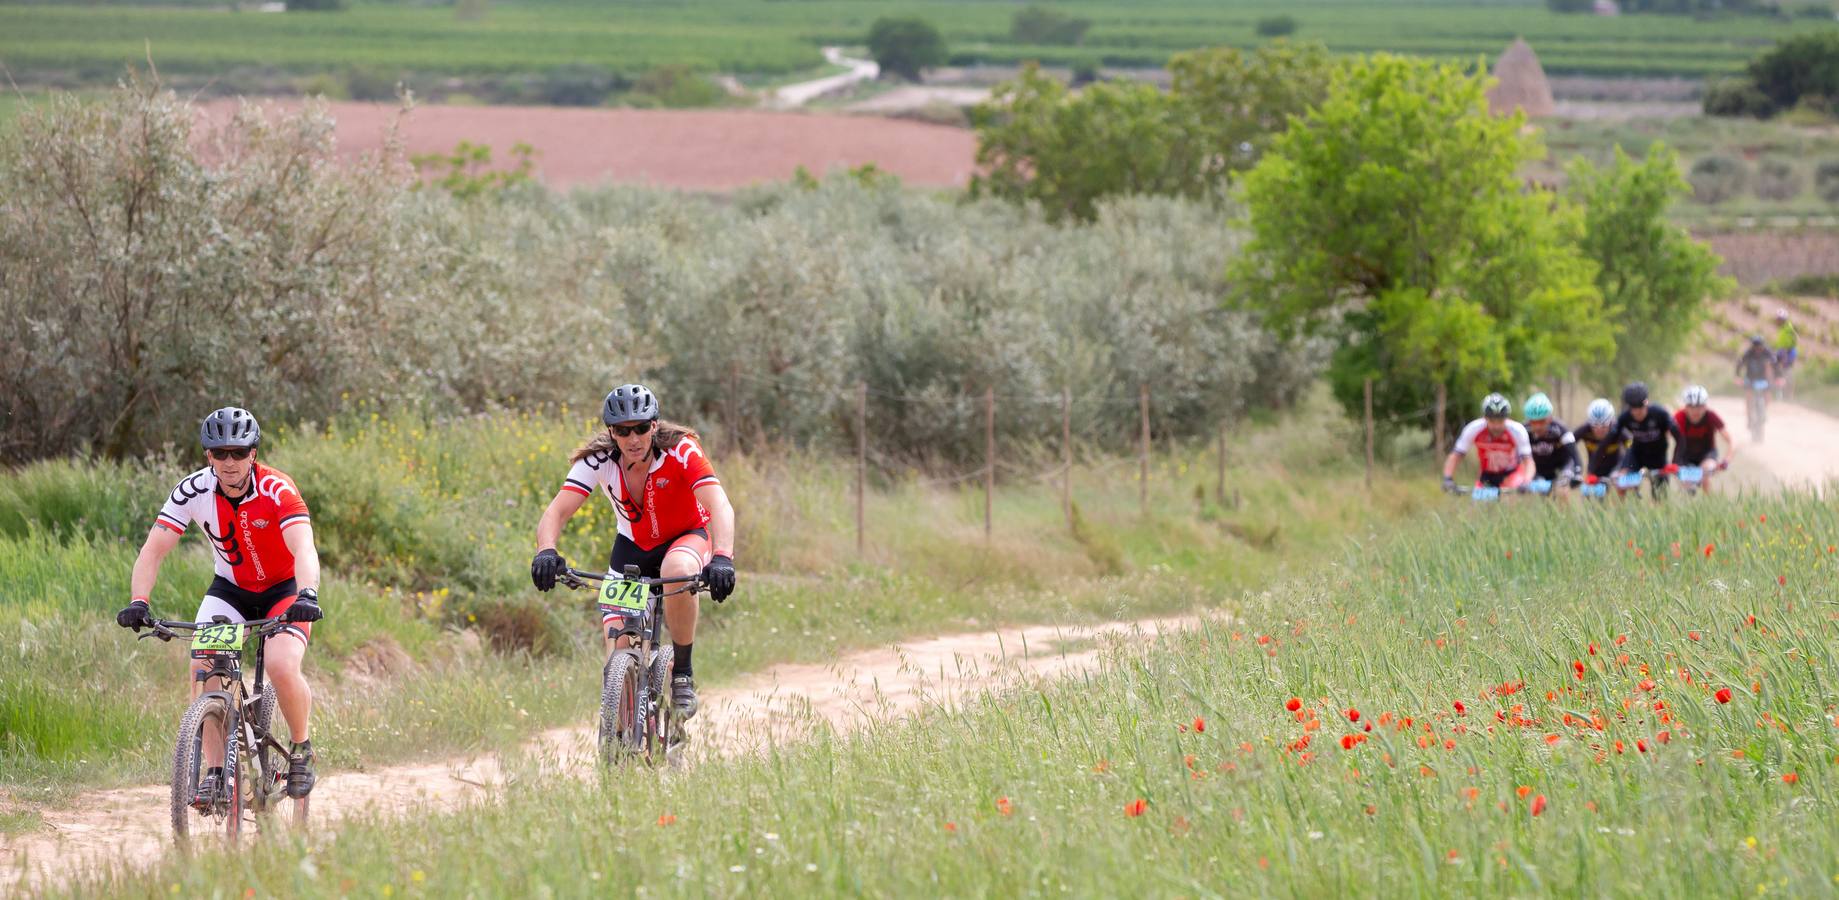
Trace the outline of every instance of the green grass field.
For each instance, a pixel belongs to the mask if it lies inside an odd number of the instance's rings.
[[[1384,536],[1362,530],[1270,590],[1215,595],[1235,619],[1163,644],[1118,646],[1102,673],[993,696],[910,720],[674,775],[535,782],[466,815],[344,825],[332,840],[269,843],[244,854],[171,861],[144,875],[98,875],[70,888],[71,895],[463,894],[874,895],[1511,895],[1806,896],[1830,894],[1839,880],[1839,728],[1833,691],[1839,511],[1807,495],[1566,509],[1524,505],[1449,513]]]
[[[460,21],[450,5],[357,3],[342,12],[273,14],[169,6],[32,4],[0,6],[0,60],[16,72],[60,72],[93,82],[111,82],[127,64],[143,64],[149,55],[164,72],[229,76],[264,71],[307,73],[361,66],[444,75],[485,75],[590,65],[634,75],[658,64],[685,63],[706,71],[782,73],[821,65],[820,44],[860,44],[874,18],[890,14],[918,14],[936,23],[946,35],[954,62],[1087,61],[1119,66],[1161,66],[1171,53],[1215,44],[1255,45],[1259,19],[1283,13],[1298,21],[1295,38],[1321,41],[1337,52],[1389,51],[1471,59],[1496,57],[1516,35],[1532,41],[1548,71],[1560,73],[1701,75],[1735,70],[1773,40],[1822,23],[1749,17],[1702,21],[1676,16],[1628,16],[1612,19],[1550,13],[1541,2],[1481,3],[1434,0],[1386,3],[1369,0],[1249,1],[1228,4],[1183,0],[1128,4],[1079,0],[1054,4],[1055,9],[1093,22],[1080,47],[1015,45],[1008,36],[1014,4],[957,0],[906,5],[885,0],[822,0],[794,3],[723,0],[689,5],[640,2],[599,4],[561,0],[494,4],[482,21]]]
[[[1311,423],[1244,429],[1229,450],[1243,503],[1232,510],[1196,497],[1215,473],[1211,455],[1168,448],[1151,474],[1155,511],[1141,528],[1131,465],[1080,468],[1075,498],[1088,523],[1131,522],[1129,529],[1092,525],[1076,540],[1063,524],[1056,485],[1023,481],[1001,488],[992,541],[983,540],[981,492],[967,484],[931,488],[905,475],[881,480],[867,504],[868,554],[855,558],[850,467],[799,455],[767,461],[714,454],[740,515],[741,595],[723,606],[706,603],[698,675],[709,685],[783,660],[813,661],[912,635],[1012,623],[1107,620],[1182,609],[1196,592],[1212,594],[1265,582],[1288,564],[1338,544],[1341,534],[1420,506],[1429,499],[1387,477],[1381,506],[1368,506],[1342,441],[1323,443],[1318,423],[1339,421],[1324,405],[1312,407]],[[566,470],[565,454],[587,430],[577,417],[552,411],[436,422],[360,415],[308,433],[275,430],[269,460],[296,478],[312,507],[326,578],[327,623],[316,629],[308,675],[316,684],[315,739],[328,766],[344,768],[514,744],[529,728],[587,720],[597,696],[599,650],[587,595],[538,595],[527,582],[534,524]],[[145,464],[46,463],[0,475],[0,647],[0,781],[14,800],[53,801],[85,786],[159,781],[182,700],[183,647],[136,641],[112,622],[152,512],[189,463],[165,458]],[[207,552],[194,534],[166,564],[153,604],[161,616],[189,616],[210,577]],[[604,501],[585,505],[559,548],[572,562],[592,566],[613,544],[613,513]],[[1282,483],[1285,465],[1327,473],[1299,486]],[[70,681],[109,686],[106,703]]]

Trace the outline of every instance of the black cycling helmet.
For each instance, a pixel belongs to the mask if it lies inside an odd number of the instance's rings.
[[[1637,381],[1632,383],[1625,387],[1622,393],[1622,399],[1626,407],[1642,407],[1648,403],[1649,393],[1646,383]]]
[[[615,389],[606,396],[603,407],[603,423],[609,426],[619,423],[642,420],[655,420],[659,418],[659,408],[655,395],[646,387],[636,384],[626,384]]]
[[[1762,335],[1758,334],[1753,334],[1749,336],[1749,340],[1752,345],[1764,345],[1765,341]]]
[[[259,426],[254,416],[245,410],[237,407],[225,407],[212,412],[202,421],[200,437],[204,449],[232,449],[253,448],[259,446],[261,435]]]

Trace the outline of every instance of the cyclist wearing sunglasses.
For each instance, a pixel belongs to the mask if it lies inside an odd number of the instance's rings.
[[[539,591],[551,590],[567,565],[555,548],[564,525],[597,489],[610,500],[617,514],[618,532],[609,565],[612,572],[636,564],[643,576],[673,578],[703,574],[713,600],[724,601],[734,589],[734,512],[693,430],[659,419],[659,406],[650,389],[631,383],[608,393],[603,405],[603,422],[608,428],[571,455],[572,468],[537,526],[537,552],[531,565],[532,581]],[[697,701],[691,656],[698,612],[695,594],[680,590],[665,597],[665,623],[673,642],[672,704],[685,719],[696,713]],[[631,640],[622,618],[610,615],[601,622],[608,653]]]
[[[118,625],[137,629],[151,624],[150,599],[161,565],[193,521],[199,524],[215,556],[215,576],[192,620],[202,622],[220,614],[237,623],[285,614],[288,625],[265,645],[266,669],[293,740],[288,777],[288,795],[298,798],[308,795],[315,780],[308,722],[313,697],[300,671],[312,624],[323,616],[316,599],[320,572],[307,506],[291,478],[256,459],[261,436],[256,418],[241,408],[227,407],[211,413],[202,423],[200,436],[208,465],[180,480],[159,512],[131,572],[131,603],[117,614]],[[199,798],[213,798],[223,769],[222,740],[207,734],[204,746],[209,769],[199,785]],[[203,689],[196,677],[189,679],[194,697]],[[202,662],[193,662],[194,673],[209,667]]]

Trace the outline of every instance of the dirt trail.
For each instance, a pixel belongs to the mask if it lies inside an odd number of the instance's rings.
[[[1017,685],[1095,667],[1104,641],[1183,630],[1201,621],[1193,616],[1087,626],[1040,626],[954,635],[851,654],[829,665],[782,665],[748,677],[729,687],[704,692],[702,711],[692,725],[691,759],[745,753],[806,736],[813,728],[826,726],[845,731],[910,712],[924,704],[952,702],[973,693]],[[492,754],[323,776],[313,795],[316,827],[358,814],[427,814],[457,809],[489,798],[493,789],[530,766],[580,772],[592,759],[592,730],[584,726],[550,730],[533,739],[513,761]],[[65,808],[40,810],[48,826],[38,832],[0,839],[0,894],[55,882],[81,869],[126,860],[157,860],[170,843],[166,785],[89,792]]]
[[[1768,404],[1764,440],[1761,444],[1752,441],[1746,423],[1744,397],[1733,392],[1712,397],[1712,408],[1719,410],[1736,445],[1736,460],[1730,472],[1738,484],[1767,488],[1815,486],[1822,487],[1830,480],[1839,478],[1839,420],[1794,403],[1773,401]]]

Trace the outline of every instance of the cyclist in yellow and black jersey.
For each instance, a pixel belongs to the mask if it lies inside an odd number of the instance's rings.
[[[1585,460],[1585,473],[1600,479],[1607,478],[1616,471],[1623,455],[1631,444],[1632,436],[1618,424],[1616,409],[1610,401],[1599,397],[1588,406],[1587,421],[1573,432],[1576,441],[1583,449]]]

